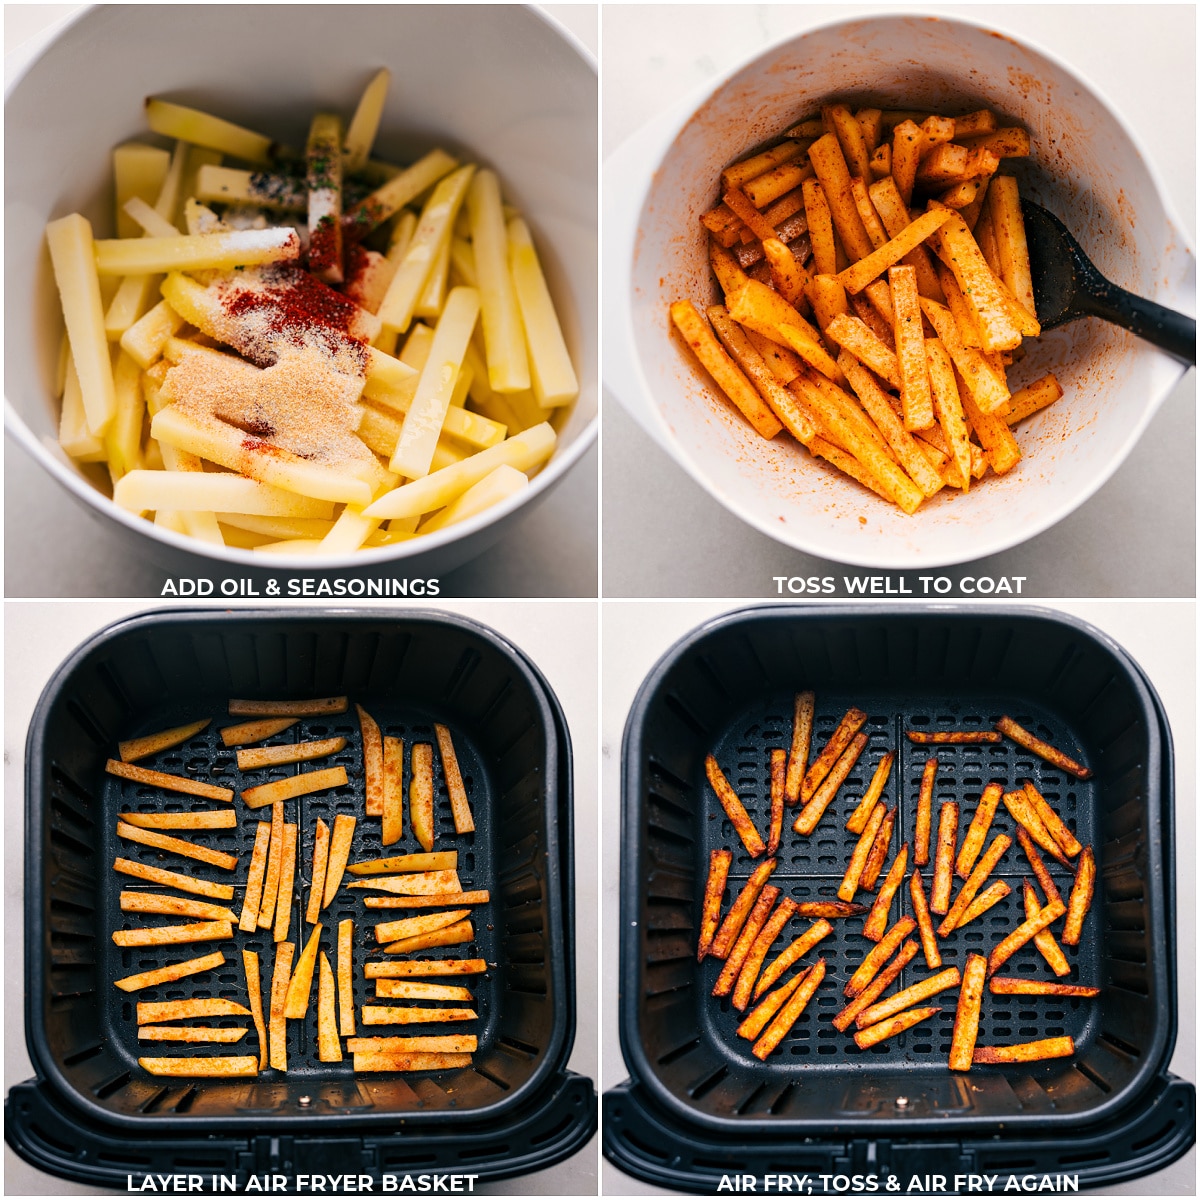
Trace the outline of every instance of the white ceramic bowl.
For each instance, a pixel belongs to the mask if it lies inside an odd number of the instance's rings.
[[[986,106],[1032,133],[1034,158],[1008,161],[1026,195],[1058,214],[1110,280],[1185,313],[1194,311],[1194,255],[1135,136],[1090,86],[1053,58],[995,30],[959,19],[884,15],[837,22],[778,43],[635,135],[605,162],[605,382],[655,439],[716,499],[756,529],[796,549],[846,563],[887,568],[933,567],[972,560],[1012,547],[1052,526],[1088,499],[1120,465],[1185,368],[1122,330],[1087,319],[1026,343],[1028,354],[1009,376],[1018,386],[1053,368],[1065,390],[1065,398],[1020,427],[1023,460],[1016,469],[961,496],[937,495],[910,518],[873,497],[783,435],[766,444],[724,400],[669,326],[668,303],[683,296],[705,305],[717,299],[699,215],[716,202],[719,169],[832,100],[959,113]]]
[[[8,88],[5,106],[5,419],[8,432],[79,500],[131,532],[131,546],[160,558],[183,550],[228,562],[264,567],[347,568],[404,560],[406,569],[441,574],[488,548],[548,494],[595,439],[597,402],[596,65],[587,50],[536,10],[516,5],[220,5],[104,5],[82,12]],[[200,544],[120,511],[57,448],[57,405],[51,393],[62,323],[43,233],[46,221],[72,211],[84,212],[102,236],[112,236],[110,149],[128,138],[146,138],[143,97],[160,94],[302,145],[311,113],[322,106],[350,112],[370,74],[381,65],[392,69],[392,82],[376,148],[380,156],[406,159],[439,144],[498,169],[506,195],[529,219],[581,381],[582,394],[559,428],[560,441],[549,463],[519,496],[440,533],[338,559],[286,558]]]

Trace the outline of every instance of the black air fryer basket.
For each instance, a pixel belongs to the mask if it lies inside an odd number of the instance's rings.
[[[1146,1174],[1176,1159],[1194,1141],[1195,1087],[1166,1073],[1176,1034],[1172,747],[1161,703],[1135,663],[1105,635],[1069,617],[1035,610],[776,607],[738,612],[710,622],[679,643],[658,663],[633,703],[624,739],[620,1036],[631,1079],[605,1096],[604,1153],[623,1170],[645,1180],[687,1190],[715,1190],[722,1175],[783,1172],[891,1174],[1067,1172],[1087,1187]],[[709,995],[722,964],[696,961],[697,930],[710,849],[734,849],[727,895],[735,894],[754,866],[705,781],[704,755],[714,753],[761,831],[769,825],[768,749],[790,745],[793,695],[815,689],[814,755],[852,704],[868,712],[868,746],[811,838],[791,832],[797,809],[787,809],[773,884],[797,901],[834,898],[857,837],[843,828],[884,749],[898,753],[883,799],[899,809],[891,851],[910,839],[924,761],[936,750],[939,763],[934,801],[958,800],[963,831],[988,781],[1033,781],[1097,856],[1097,891],[1079,947],[1066,947],[1073,981],[1102,987],[1097,1000],[985,995],[978,1043],[1001,1045],[1069,1034],[1077,1044],[1074,1058],[956,1073],[947,1070],[955,993],[936,1017],[865,1051],[829,1022],[845,1002],[841,988],[869,948],[859,918],[843,919],[805,960],[827,959],[827,979],[778,1051],[760,1063],[738,1036],[731,1003]],[[1015,838],[997,873],[1013,887],[1008,898],[941,946],[944,967],[964,965],[968,952],[985,953],[1024,920],[1020,881],[1028,869],[1003,806],[991,826]],[[1006,739],[997,745],[910,745],[906,729],[989,728],[1004,713],[1094,768],[1093,779],[1078,781]],[[1008,962],[1006,974],[1045,975],[1032,944]],[[902,988],[927,974],[920,954],[895,985]],[[906,886],[893,901],[892,918],[911,909]],[[1072,877],[1051,863],[1064,897]]]
[[[566,1070],[575,1024],[571,750],[563,714],[547,682],[521,652],[487,628],[448,613],[208,611],[148,614],[115,624],[77,650],[45,688],[29,731],[26,766],[26,1034],[37,1078],[13,1089],[6,1103],[6,1139],[20,1155],[49,1173],[124,1191],[128,1174],[304,1172],[371,1175],[450,1171],[497,1179],[550,1166],[585,1145],[596,1123],[593,1083]],[[303,940],[315,821],[344,812],[358,816],[350,862],[383,856],[379,819],[364,817],[361,740],[353,702],[362,703],[388,735],[432,742],[434,721],[450,726],[471,800],[477,830],[454,837],[439,757],[435,755],[437,846],[458,849],[462,887],[491,890],[491,903],[473,913],[475,941],[452,952],[487,960],[487,974],[471,977],[479,1045],[470,1068],[415,1074],[354,1074],[349,1053],[341,1064],[316,1061],[315,1003],[304,1021],[288,1021],[288,1073],[266,1070],[254,1079],[173,1079],[150,1076],[138,1066],[139,1048],[133,1003],[196,996],[246,999],[240,948],[261,952],[265,1006],[274,956],[270,929],[222,943],[227,964],[213,972],[131,995],[113,988],[114,978],[208,951],[190,945],[130,950],[113,946],[112,930],[143,923],[119,912],[118,892],[131,882],[111,869],[117,855],[235,884],[234,911],[239,912],[256,824],[237,802],[239,826],[199,840],[240,857],[237,872],[214,871],[115,837],[118,811],[211,807],[106,775],[103,764],[121,740],[211,715],[212,724],[190,741],[149,761],[158,769],[240,786],[233,752],[219,740],[229,698],[297,699],[348,694],[349,713],[303,719],[272,742],[344,736],[347,748],[320,765],[345,765],[349,785],[288,802],[287,820],[299,822],[301,840],[290,938]],[[355,1007],[370,999],[361,965],[375,948],[374,921],[406,914],[364,909],[360,892],[343,888],[321,916],[327,934],[345,917],[354,917]],[[386,854],[419,851],[407,817],[403,839]],[[256,776],[254,782],[305,769],[303,765]],[[257,1053],[251,1032],[241,1053]]]

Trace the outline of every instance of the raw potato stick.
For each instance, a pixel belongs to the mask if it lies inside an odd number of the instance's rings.
[[[755,1040],[783,1005],[794,993],[796,989],[802,982],[811,968],[806,968],[787,982],[768,994],[742,1022],[737,1029],[738,1036],[751,1040]]]
[[[317,956],[322,925],[318,923],[313,929],[292,974],[285,996],[284,1007],[284,1015],[286,1019],[302,1019],[306,1017],[311,997],[311,988]]]
[[[1012,892],[1009,884],[1003,880],[997,880],[979,893],[966,909],[955,928],[960,929],[969,924],[1005,898]]]
[[[426,852],[432,851],[435,835],[433,804],[434,797],[432,745],[425,743],[413,744],[410,759],[411,774],[409,791],[410,821],[416,839]]]
[[[852,901],[859,886],[860,880],[868,858],[887,813],[886,807],[882,804],[877,804],[868,823],[863,830],[853,853],[838,891],[839,898],[844,901]]]
[[[1037,880],[1042,889],[1043,893],[1050,902],[1061,900],[1061,896],[1050,873],[1028,833],[1023,827],[1019,827],[1017,831],[1018,841],[1024,851]]]
[[[886,931],[889,913],[892,901],[903,880],[907,868],[908,856],[908,846],[905,842],[900,848],[870,912],[864,924],[863,936],[874,942],[880,941]]]
[[[777,864],[777,860],[772,858],[759,864],[743,886],[718,930],[709,952],[715,957],[723,960],[727,957],[760,893]]]
[[[232,900],[234,896],[233,885],[219,884],[119,857],[114,860],[113,867],[114,871],[148,882],[155,883],[197,895],[202,895],[219,900]]]
[[[197,999],[166,1001],[144,1001],[137,1004],[136,1014],[137,1024],[157,1024],[170,1021],[198,1018],[236,1016],[252,1016],[251,1011],[236,1002],[220,999]]]
[[[956,927],[980,888],[1013,842],[1006,834],[997,834],[995,838],[964,884],[946,916],[937,930],[939,937],[945,937]]]
[[[430,1071],[465,1068],[471,1066],[471,1056],[467,1054],[441,1053],[419,1053],[397,1054],[356,1052],[353,1056],[353,1068],[355,1072],[405,1072]]]
[[[896,955],[880,972],[872,982],[841,1011],[832,1018],[832,1022],[839,1031],[845,1032],[853,1024],[859,1013],[872,1006],[900,975],[903,970],[916,955],[918,948],[916,941],[906,940]]]
[[[171,1026],[141,1026],[138,1030],[138,1040],[183,1042],[188,1043],[231,1043],[241,1040],[246,1032],[245,1027]]]
[[[992,994],[1009,995],[1044,995],[1070,997],[1089,998],[1099,995],[1101,988],[1095,987],[1076,985],[1014,977],[992,976],[989,985]]]
[[[810,766],[802,781],[800,799],[807,805],[854,737],[866,722],[867,714],[852,706],[843,717],[826,744]]]
[[[773,856],[778,849],[781,837],[786,784],[787,752],[781,748],[771,748],[770,753],[770,822],[766,853]]]
[[[478,1019],[478,1014],[471,1008],[429,1008],[414,1006],[391,1006],[363,1005],[362,1010],[362,1021],[365,1026],[380,1025],[452,1022]]]
[[[336,814],[332,833],[321,908],[327,908],[340,888],[356,825],[356,817],[345,814]]]
[[[904,427],[910,431],[928,428],[934,424],[934,412],[922,330],[923,322],[918,293],[916,271],[913,266],[899,264],[889,267],[888,274],[895,317],[894,329]]]
[[[355,705],[360,724],[365,788],[365,816],[383,816],[383,742],[379,726],[361,705]]]
[[[886,785],[895,757],[893,752],[887,751],[877,766],[871,781],[862,798],[846,823],[846,828],[850,833],[862,834],[870,819]]]
[[[105,769],[108,774],[146,785],[218,801],[233,802],[233,789],[216,786],[188,778],[139,767],[119,760],[108,759]]]
[[[1045,929],[1034,937],[1034,944],[1057,976],[1062,977],[1070,974],[1070,967],[1063,952],[1049,929]],[[1040,914],[1041,908],[1031,881],[1025,879],[1023,890],[1024,907],[1026,919],[1034,919]]]
[[[859,732],[854,737],[798,816],[792,828],[807,836],[814,831],[825,810],[835,797],[837,792],[867,745],[868,736]]]
[[[260,963],[258,953],[244,948],[242,955],[250,1006],[259,1046],[259,1070],[265,1069],[268,1064],[268,1040],[262,1003]]]
[[[220,733],[223,743],[227,748],[266,739],[284,731],[296,723],[296,719],[283,717],[259,720],[221,728]]]
[[[713,996],[724,996],[730,993],[752,947],[780,893],[780,889],[768,884],[762,890],[733,948],[727,958],[712,990]]]
[[[987,960],[984,956],[972,953],[968,957],[957,1004],[948,1066],[951,1070],[968,1071],[971,1065],[978,1031],[983,992],[987,971]]]
[[[942,961],[936,935],[932,923],[920,871],[914,870],[910,883],[910,896],[919,932],[922,949],[928,968],[934,970],[941,966]]]
[[[370,889],[404,895],[431,895],[461,891],[460,882],[456,870],[440,870],[429,872],[416,872],[388,877],[376,877],[351,881],[348,887],[358,889]]]
[[[240,797],[249,808],[259,808],[280,801],[284,801],[330,788],[347,786],[348,779],[345,767],[338,766],[315,771],[305,772],[265,784],[243,790]]]
[[[346,712],[348,708],[348,698],[343,696],[300,701],[272,701],[230,700],[228,707],[229,715],[239,715],[269,717],[329,716]]]
[[[119,907],[122,912],[140,912],[162,915],[183,916],[201,920],[232,922],[235,918],[233,911],[227,907],[154,892],[122,891],[119,897]]]
[[[384,846],[395,844],[403,837],[403,794],[402,779],[404,743],[402,739],[386,736],[383,740],[383,778],[382,823],[381,841]]]
[[[771,915],[754,940],[739,974],[733,996],[733,1007],[742,1013],[751,999],[754,986],[770,947],[787,923],[795,913],[796,903],[786,896]]]
[[[860,1049],[865,1049],[904,1031],[941,1011],[940,1007],[925,1007],[914,1009],[857,1031],[853,1037]]]
[[[221,940],[233,937],[233,926],[231,921],[204,921],[182,925],[172,925],[113,931],[112,938],[115,945],[125,947],[165,945],[211,940]]]
[[[930,860],[929,852],[932,818],[932,801],[938,763],[936,756],[926,761],[920,786],[915,826],[914,866],[927,866]]]
[[[265,747],[258,747],[236,751],[239,770],[246,771],[274,765],[288,765],[324,757],[342,750],[347,745],[344,737],[336,737],[330,739]]]
[[[339,1009],[339,1031],[342,1036],[353,1036],[356,1031],[354,1012],[353,987],[353,919],[348,918],[341,921],[338,928],[337,959],[337,974]]]
[[[485,973],[488,965],[484,959],[457,959],[368,962],[364,964],[364,978],[382,978],[435,977]]]
[[[949,908],[959,819],[959,806],[955,800],[942,803],[939,816],[938,836],[930,908],[932,912],[944,916]]]
[[[906,916],[900,919],[868,953],[844,988],[844,994],[849,998],[853,998],[863,991],[900,945],[916,927],[916,922],[912,917]]]
[[[463,987],[382,978],[376,981],[376,996],[382,999],[410,999],[456,1001],[469,1001],[473,998],[470,989]]]
[[[306,908],[305,919],[308,924],[316,924],[321,908],[325,876],[327,871],[330,833],[328,824],[322,819],[317,819],[314,838],[312,874],[309,886],[308,902]]]
[[[446,725],[435,724],[435,732],[451,807],[456,834],[461,834],[474,831],[475,825],[450,729]]]
[[[238,861],[236,856],[227,854],[181,839],[128,825],[119,819],[116,828],[117,835],[130,841],[204,862],[228,870],[236,869]]]
[[[985,730],[972,731],[968,730],[958,731],[907,731],[907,737],[911,743],[921,745],[929,744],[950,745],[999,743],[1002,739],[1002,735],[995,731]]]
[[[790,1031],[815,993],[825,975],[826,967],[825,959],[821,958],[805,976],[802,982],[776,1015],[767,1029],[754,1044],[751,1051],[754,1056],[764,1061]]]
[[[985,843],[996,810],[1003,794],[1002,784],[992,782],[987,785],[978,804],[958,855],[955,872],[964,880],[968,878]]]
[[[118,747],[119,758],[124,762],[132,762],[181,744],[202,731],[211,723],[211,718],[165,730],[155,734],[119,742]]]
[[[794,706],[793,735],[787,761],[785,791],[786,802],[789,807],[795,805],[800,797],[803,780],[807,770],[807,762],[811,747],[815,702],[815,694],[811,690],[796,694]]]
[[[1094,896],[1096,873],[1094,854],[1090,845],[1083,850],[1066,909],[1067,916],[1062,937],[1064,945],[1077,946],[1081,936],[1083,923]]]
[[[354,1053],[375,1053],[394,1054],[418,1052],[443,1053],[473,1053],[477,1048],[479,1039],[474,1035],[434,1035],[430,1036],[392,1037],[357,1037],[347,1040],[347,1049]]]
[[[455,923],[470,915],[470,909],[457,909],[437,914],[430,914],[383,923],[376,926],[375,934],[378,943],[387,943],[434,931]]]
[[[175,813],[171,812],[149,813],[123,812],[118,814],[118,819],[129,825],[139,828],[160,829],[204,829],[237,828],[237,814],[231,809],[196,812]]]
[[[718,765],[715,757],[710,754],[704,759],[707,778],[728,818],[750,856],[756,858],[765,852],[766,847],[740,799],[736,794]]]
[[[430,854],[418,853],[366,861],[348,865],[346,869],[353,875],[367,875],[401,873],[416,873],[432,871],[454,871],[457,866],[457,851],[444,851]]]
[[[941,992],[960,985],[962,979],[958,967],[950,967],[911,986],[861,1012],[856,1019],[857,1026],[861,1029],[876,1025]]]
[[[1078,778],[1085,780],[1091,778],[1092,771],[1023,728],[1008,716],[1002,716],[995,726],[1000,732],[1044,760]]]
[[[123,991],[130,992],[157,986],[216,968],[225,962],[225,956],[220,950],[210,954],[115,980],[114,985]]]
[[[1026,780],[1023,786],[1029,800],[1044,826],[1067,857],[1074,858],[1081,852],[1082,846],[1032,781]]]
[[[993,974],[1014,954],[1037,935],[1065,913],[1065,907],[1061,902],[1055,903],[1048,903],[1036,918],[1028,919],[999,943],[992,951],[989,957],[989,975]]]
[[[283,805],[281,801],[273,804],[269,848],[267,866],[257,924],[259,928],[270,928],[274,923],[277,905],[284,835]]]
[[[756,999],[775,983],[791,966],[833,932],[833,926],[823,918],[817,920],[772,961],[758,979],[754,989],[754,999]]]
[[[140,1067],[152,1075],[159,1076],[197,1078],[254,1076],[258,1074],[258,1060],[253,1056],[213,1056],[209,1057],[138,1057]]]
[[[720,908],[732,859],[732,851],[725,849],[718,849],[710,851],[710,863],[702,907],[700,931],[697,952],[697,960],[702,961],[708,954],[715,936],[720,918]]]
[[[394,954],[407,953],[430,947],[464,944],[473,940],[474,934],[473,923],[469,920],[463,920],[434,931],[405,938],[383,946],[385,953]]]
[[[298,831],[298,826],[294,824],[284,824],[281,846],[279,882],[274,925],[274,939],[276,943],[286,941],[290,927],[294,887]]]
[[[335,997],[335,986],[333,972],[326,954],[321,952],[319,958],[318,1007],[318,1059],[322,1062],[341,1062],[343,1057],[338,1030]]]
[[[365,908],[386,909],[408,909],[487,904],[490,900],[490,892],[485,890],[425,896],[369,896],[364,898]]]
[[[972,1063],[995,1065],[1014,1063],[1026,1063],[1055,1058],[1074,1056],[1075,1050],[1073,1038],[1069,1036],[1058,1036],[1038,1041],[1003,1047],[976,1047],[973,1056]]]
[[[269,1065],[274,1069],[287,1071],[286,1021],[284,1009],[295,946],[292,942],[277,943],[270,999],[269,1024]]]
[[[251,858],[242,911],[239,920],[239,928],[241,932],[251,933],[256,932],[263,893],[272,826],[270,822],[258,822],[256,830],[256,835]]]
[[[886,812],[864,867],[859,884],[866,890],[873,890],[887,855],[894,827],[897,809],[894,807]]]

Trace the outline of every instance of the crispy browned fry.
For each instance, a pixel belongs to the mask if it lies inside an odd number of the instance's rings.
[[[113,871],[149,882],[175,888],[182,891],[221,900],[233,900],[234,890],[232,885],[215,883],[119,857],[114,860]]]
[[[347,1049],[354,1053],[398,1054],[418,1052],[468,1054],[477,1050],[478,1038],[473,1035],[450,1035],[379,1037],[355,1037],[347,1040]]]
[[[921,981],[862,1011],[856,1018],[856,1027],[863,1029],[873,1026],[943,991],[959,986],[962,979],[958,967],[950,967]]]
[[[938,761],[936,756],[928,759],[925,765],[920,786],[915,823],[914,866],[926,866],[930,860],[929,852],[932,821],[932,804]]]
[[[853,1024],[859,1014],[874,1004],[885,991],[900,975],[909,962],[915,957],[918,947],[916,941],[906,940],[896,955],[863,990],[842,1010],[832,1018],[832,1022],[837,1029],[844,1032]]]
[[[236,1016],[252,1016],[251,1011],[238,1003],[222,999],[201,998],[169,1001],[145,1001],[137,1003],[136,1016],[137,1024],[156,1024],[171,1021],[198,1018]]]
[[[393,1006],[363,1005],[362,1010],[362,1021],[364,1025],[418,1024],[422,1023],[466,1021],[478,1019],[478,1014],[471,1008],[431,1008],[412,1006]]]
[[[957,924],[955,929],[961,929],[997,904],[1011,893],[1011,886],[1003,880],[996,880],[976,896],[968,906]]]
[[[987,785],[978,804],[958,855],[955,872],[963,879],[968,878],[983,847],[990,829],[994,815],[1003,794],[1002,784],[992,782]]]
[[[318,1059],[323,1062],[340,1062],[343,1056],[338,1031],[335,997],[335,986],[333,972],[326,953],[321,952],[319,958],[318,1009]]]
[[[744,1011],[751,998],[754,986],[771,945],[787,923],[795,913],[797,906],[795,901],[785,897],[771,914],[754,940],[739,973],[733,995],[733,1005],[739,1012]]]
[[[182,743],[204,730],[211,722],[210,718],[170,729],[154,734],[119,742],[118,747],[120,759],[125,762],[133,762]]]
[[[358,1052],[353,1054],[353,1069],[357,1072],[406,1072],[429,1071],[465,1068],[471,1066],[471,1055],[451,1053],[405,1053],[399,1054]]]
[[[486,890],[473,891],[427,896],[372,896],[363,898],[365,908],[384,909],[411,909],[466,905],[471,906],[485,904],[490,901],[490,893]]]
[[[130,992],[160,985],[216,968],[225,962],[225,956],[220,950],[210,954],[122,978],[114,981],[115,986],[123,991]]]
[[[825,918],[819,918],[802,934],[798,937],[763,970],[755,985],[753,998],[756,999],[775,983],[791,966],[833,932],[833,927]]]
[[[1081,936],[1083,922],[1090,907],[1095,892],[1096,868],[1093,850],[1090,845],[1085,847],[1080,858],[1067,906],[1067,919],[1065,923],[1062,938],[1064,944],[1074,946],[1078,945]]]
[[[1044,825],[1023,788],[1004,794],[1003,801],[1006,809],[1017,825],[1025,828],[1034,842],[1064,865],[1069,865],[1060,848]]]
[[[1040,1061],[1048,1059],[1073,1056],[1075,1051],[1073,1038],[1069,1035],[1049,1038],[1037,1041],[1002,1047],[976,1047],[973,1057],[973,1063],[990,1065]]]
[[[1018,840],[1048,901],[1061,900],[1061,896],[1050,873],[1028,833],[1024,828],[1020,827],[1017,831]]]
[[[821,958],[805,976],[803,980],[752,1047],[752,1054],[763,1061],[778,1045],[791,1029],[815,993],[825,975],[826,967],[825,959]]]
[[[846,713],[824,747],[808,769],[801,784],[800,799],[806,804],[811,800],[820,786],[867,720],[867,714],[856,708],[851,708]]]
[[[400,840],[403,835],[403,799],[402,780],[403,758],[403,739],[385,736],[383,740],[383,788],[381,841],[384,846],[391,845]]]
[[[258,1062],[260,1071],[268,1065],[268,1040],[262,1003],[260,963],[258,953],[247,949],[242,949],[242,955],[250,1006],[259,1046]]]
[[[894,805],[884,816],[860,878],[860,886],[867,890],[873,890],[880,874],[888,852],[896,818],[897,809]]]
[[[292,974],[285,997],[284,1016],[288,1019],[302,1019],[306,1017],[311,997],[311,988],[319,947],[319,940],[322,926],[319,922],[313,929]]]
[[[365,816],[381,816],[383,812],[383,742],[379,725],[361,705],[355,704],[360,726],[364,774]]]
[[[986,979],[987,960],[984,956],[972,953],[968,957],[962,980],[956,1012],[949,1058],[950,1070],[969,1071],[978,1031],[983,992]]]
[[[190,1078],[255,1076],[258,1072],[257,1058],[250,1056],[165,1057],[138,1057],[140,1067],[152,1075]]]
[[[484,959],[428,959],[424,960],[368,962],[364,964],[364,977],[368,979],[375,978],[394,978],[451,976],[483,973],[488,969]]]
[[[881,826],[887,814],[886,805],[877,804],[860,836],[838,891],[838,897],[844,901],[852,901],[859,886],[862,874]]]
[[[742,1022],[737,1029],[738,1036],[751,1040],[755,1040],[783,1005],[794,993],[812,968],[805,968],[790,980],[765,996],[762,1000]]]
[[[433,764],[432,745],[428,743],[415,743],[412,748],[410,756],[410,766],[409,807],[412,830],[418,842],[427,853],[432,851],[435,837]]]
[[[287,1051],[285,1005],[295,947],[294,942],[277,943],[269,1006],[269,1063],[272,1068],[287,1071]]]
[[[284,835],[283,804],[281,800],[272,804],[272,816],[267,865],[257,923],[259,928],[268,928],[274,924],[276,914]]]
[[[192,842],[147,830],[140,829],[118,820],[116,830],[118,836],[130,841],[204,862],[228,870],[236,869],[238,856],[226,854]]]
[[[956,801],[943,802],[940,810],[937,846],[930,906],[932,912],[944,916],[949,907],[959,819],[959,807]]]
[[[923,951],[927,965],[932,970],[941,966],[942,961],[926,898],[923,881],[919,870],[914,870],[910,883],[910,895]]]
[[[443,851],[428,854],[418,853],[366,861],[347,865],[346,870],[353,875],[379,875],[443,871],[454,871],[457,866],[458,851]]]
[[[119,907],[122,912],[138,912],[186,917],[211,921],[234,921],[235,916],[231,909],[218,905],[154,892],[122,891],[119,897]]]
[[[475,826],[460,767],[449,728],[440,724],[435,724],[435,731],[454,822],[456,833],[460,834],[473,831]]]
[[[314,842],[312,874],[309,886],[308,902],[306,908],[305,919],[308,924],[316,924],[322,905],[324,882],[328,864],[330,833],[328,824],[322,819],[318,819],[316,823]]]
[[[718,930],[709,951],[715,957],[722,959],[727,957],[760,893],[777,864],[777,859],[771,858],[758,865],[746,882]]]
[[[341,884],[356,825],[356,817],[345,814],[336,814],[332,833],[322,901],[322,908],[328,907],[334,898]],[[457,874],[452,872],[455,886],[457,886]]]
[[[298,701],[276,701],[230,700],[228,707],[230,715],[273,717],[327,716],[346,712],[348,708],[348,699],[344,696]]]
[[[1062,977],[1070,974],[1070,967],[1063,952],[1049,929],[1045,929],[1034,937],[1034,944],[1057,976]],[[1041,910],[1033,884],[1026,878],[1023,888],[1024,907],[1026,919],[1036,918]]]
[[[937,930],[939,937],[945,937],[957,926],[981,887],[1004,854],[1012,844],[1012,839],[1004,834],[998,834],[992,842],[963,885],[957,897]]]
[[[266,747],[254,747],[237,751],[238,770],[246,771],[274,765],[288,765],[324,757],[342,750],[346,744],[344,736],[327,739]]]
[[[310,794],[317,791],[346,785],[348,780],[345,768],[339,766],[308,772],[304,772],[265,784],[243,790],[240,797],[248,807],[256,808]]]
[[[381,978],[376,981],[376,996],[382,999],[404,999],[469,1001],[473,998],[469,988],[457,986],[425,983],[408,980]]]
[[[801,917],[835,919],[859,915],[867,911],[870,907],[866,904],[850,903],[838,900],[798,902],[796,909],[796,914]]]
[[[282,717],[284,718],[271,718],[243,723],[222,728],[220,732],[224,746],[229,747],[260,741],[284,731],[297,723],[295,718]]]
[[[1032,781],[1026,780],[1024,784],[1024,790],[1032,806],[1048,832],[1067,857],[1074,858],[1082,851],[1082,845],[1058,815]]]
[[[825,810],[833,800],[842,784],[857,762],[868,741],[867,734],[857,733],[797,817],[793,825],[794,830],[804,835],[809,835],[815,830]]]
[[[281,843],[279,880],[274,927],[274,938],[276,942],[286,941],[290,927],[292,908],[298,838],[298,825],[285,823]]]
[[[1065,906],[1060,902],[1050,902],[1043,908],[1037,917],[1028,919],[999,943],[992,951],[989,957],[989,975],[993,974],[1015,953],[1065,913]]]
[[[894,760],[894,753],[888,750],[879,762],[871,781],[862,798],[846,823],[848,832],[860,834],[865,830],[887,782]]]
[[[888,918],[892,901],[903,880],[908,860],[908,846],[906,842],[900,848],[870,912],[864,924],[863,936],[877,943],[883,936],[887,928]]]
[[[1002,716],[995,727],[1003,734],[1053,765],[1080,779],[1090,779],[1093,772],[1050,744],[1041,740],[1007,716]]]
[[[990,989],[993,994],[1012,995],[1044,995],[1068,997],[1090,998],[1099,995],[1101,988],[1055,982],[1013,977],[993,976],[990,981]]]
[[[781,748],[772,748],[770,752],[770,823],[766,851],[768,855],[774,855],[780,844],[785,795],[787,752]]]
[[[246,1027],[172,1026],[141,1026],[138,1030],[138,1038],[142,1040],[196,1043],[231,1043],[241,1040],[246,1032]]]
[[[380,943],[388,943],[440,929],[458,922],[469,915],[469,909],[457,909],[446,912],[396,920],[379,924],[375,929],[376,940]]]
[[[380,876],[350,881],[349,888],[377,890],[402,895],[415,895],[430,896],[461,891],[459,876],[455,870],[415,871],[393,876]]]
[[[1001,741],[1001,735],[995,731],[989,730],[943,730],[941,731],[908,731],[907,736],[910,742],[917,744],[945,744],[950,745],[988,743],[997,743]]]
[[[340,922],[338,928],[337,959],[337,972],[339,1031],[342,1036],[352,1036],[356,1031],[354,1012],[353,987],[353,919],[347,918]]]
[[[754,858],[765,852],[766,847],[742,803],[718,765],[714,756],[708,755],[705,761],[706,775],[725,812],[747,851]]]
[[[187,794],[218,801],[233,802],[233,789],[213,785],[189,778],[148,769],[114,759],[108,759],[104,770],[109,774],[135,782],[179,793]]]
[[[854,998],[864,990],[899,946],[917,926],[913,917],[905,916],[897,921],[876,946],[871,949],[844,988],[844,994],[849,998]]]
[[[739,974],[780,893],[780,889],[768,884],[761,891],[750,914],[725,962],[712,991],[713,996],[724,996],[730,993]]]
[[[384,952],[391,954],[399,954],[412,952],[430,947],[457,945],[471,942],[474,937],[474,929],[471,920],[462,920],[453,924],[431,932],[402,939],[384,946]]]
[[[1006,422],[1011,426],[1023,421],[1061,398],[1064,392],[1053,372],[1047,374],[1013,393],[1009,402],[1009,410],[1005,415]]]
[[[861,1049],[865,1049],[904,1031],[941,1011],[940,1007],[924,1007],[910,1010],[877,1023],[866,1028],[859,1029],[854,1036],[855,1042]]]

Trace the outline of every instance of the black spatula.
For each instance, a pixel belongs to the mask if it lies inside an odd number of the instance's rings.
[[[1047,210],[1027,200],[1021,201],[1029,252],[1035,304],[1042,329],[1050,329],[1084,316],[1094,316],[1123,327],[1182,361],[1194,365],[1196,361],[1196,320],[1137,296],[1113,284],[1099,272],[1061,221]]]

